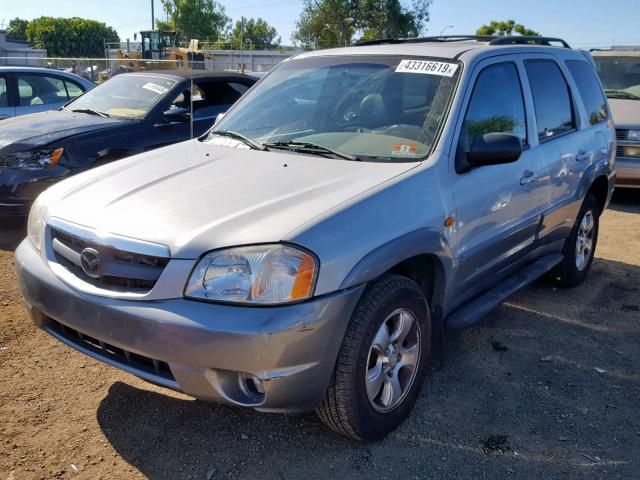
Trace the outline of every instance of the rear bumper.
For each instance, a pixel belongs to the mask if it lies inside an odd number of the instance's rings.
[[[640,188],[640,158],[617,157],[615,166],[617,174],[616,181],[616,187],[621,188]]]
[[[180,391],[197,398],[265,410],[297,412],[313,409],[322,399],[331,375],[347,323],[362,291],[361,286],[293,305],[269,308],[232,306],[193,301],[181,298],[151,301],[119,300],[82,293],[70,287],[52,272],[29,241],[25,240],[16,251],[16,266],[23,294],[35,323],[58,339],[84,353],[150,381]],[[256,396],[242,387],[242,374],[250,374],[261,380],[264,393]]]

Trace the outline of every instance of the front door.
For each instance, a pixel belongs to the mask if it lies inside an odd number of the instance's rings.
[[[459,127],[453,184],[456,209],[456,238],[453,254],[460,266],[455,280],[457,304],[487,288],[504,274],[507,269],[532,250],[540,223],[542,192],[539,187],[539,162],[535,150],[530,148],[525,102],[521,80],[522,67],[516,60],[508,61],[503,59],[483,62],[477,66],[472,77],[473,88],[468,100],[465,116]],[[460,172],[459,159],[468,152],[476,136],[492,132],[504,132],[513,134],[520,138],[523,148],[520,158],[512,163],[478,167]]]

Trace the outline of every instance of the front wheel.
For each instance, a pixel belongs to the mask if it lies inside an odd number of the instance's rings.
[[[598,238],[600,207],[594,195],[588,194],[583,203],[575,225],[565,243],[564,250],[564,259],[555,269],[550,272],[551,279],[561,286],[568,287],[576,286],[584,281],[590,269],[594,256]]]
[[[339,433],[360,440],[371,440],[381,438],[395,428],[408,416],[419,392],[430,354],[431,338],[431,321],[426,298],[416,283],[402,276],[392,275],[379,280],[366,291],[356,307],[348,326],[338,357],[334,373],[324,399],[317,410],[319,417],[330,427]]]

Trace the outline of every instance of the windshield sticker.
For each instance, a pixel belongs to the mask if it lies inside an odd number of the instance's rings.
[[[143,84],[142,88],[149,90],[160,95],[161,95],[168,91],[169,90],[165,87],[154,83],[148,83],[144,85]]]
[[[407,155],[415,155],[417,152],[417,145],[412,143],[411,144],[405,143],[395,143],[393,147],[392,155],[406,156]]]
[[[450,77],[454,75],[458,67],[458,65],[454,63],[450,63],[434,61],[420,60],[415,60],[407,59],[400,62],[395,71],[395,72],[406,73],[417,73]]]

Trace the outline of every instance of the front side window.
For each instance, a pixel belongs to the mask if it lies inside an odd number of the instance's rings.
[[[65,88],[64,81],[58,78],[42,75],[35,75],[21,74],[18,78],[18,85],[20,106],[33,106],[37,105],[63,103],[68,100],[67,92]]]
[[[488,133],[509,133],[518,137],[523,144],[527,144],[526,121],[525,110],[520,80],[516,66],[512,63],[502,63],[487,67],[478,75],[465,117],[458,144],[458,155],[466,155],[477,138]]]
[[[0,108],[7,107],[8,103],[7,92],[6,84],[6,80],[4,77],[0,77]]]
[[[617,99],[623,99],[640,100],[640,56],[594,56],[598,74],[603,85],[608,98]]]
[[[141,119],[174,88],[176,81],[168,78],[137,74],[124,74],[119,75],[100,85],[88,91],[83,95],[67,105],[64,109],[72,111],[78,110],[83,111],[91,111],[116,117],[134,119]]]
[[[524,63],[531,88],[534,104],[538,135],[540,141],[548,140],[575,128],[572,104],[569,87],[558,65],[554,61],[535,60]]]
[[[568,68],[577,86],[582,99],[591,125],[594,125],[607,119],[607,103],[597,78],[595,70],[587,62],[578,60],[571,60],[566,62]]]
[[[294,142],[305,142],[340,151],[367,161],[417,161],[427,155],[433,145],[448,108],[449,100],[455,88],[460,68],[459,64],[449,59],[410,59],[398,56],[380,56],[351,55],[342,57],[320,56],[292,60],[283,63],[238,102],[234,108],[215,126],[215,130],[237,132],[270,148],[287,148],[282,144]],[[214,135],[209,135],[208,140],[213,141]]]

